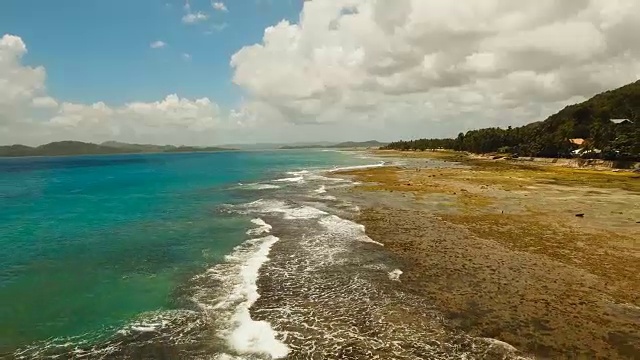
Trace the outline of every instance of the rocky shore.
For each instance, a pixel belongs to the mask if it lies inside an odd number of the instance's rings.
[[[389,151],[375,154],[400,165],[346,172],[338,176],[352,176],[362,184],[339,195],[348,197],[362,209],[358,222],[366,226],[367,235],[398,257],[403,266],[400,280],[404,289],[431,302],[453,326],[474,336],[491,338],[508,343],[523,353],[538,358],[569,359],[584,358],[633,359],[640,355],[640,175],[634,173],[577,169],[509,161],[474,159],[461,154],[441,152],[403,153]]]

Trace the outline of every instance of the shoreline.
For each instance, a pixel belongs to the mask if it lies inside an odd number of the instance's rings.
[[[225,260],[186,280],[180,311],[162,312],[129,324],[113,338],[94,347],[60,348],[60,356],[68,351],[85,356],[101,354],[131,358],[158,355],[171,357],[225,355],[237,358],[364,358],[451,359],[461,358],[518,359],[532,355],[560,358],[546,342],[548,337],[520,331],[520,323],[537,310],[530,302],[551,301],[534,297],[537,292],[521,290],[541,279],[550,284],[561,279],[558,288],[572,283],[602,292],[601,284],[591,278],[585,280],[569,266],[540,258],[540,254],[510,248],[496,239],[481,237],[478,229],[463,221],[487,220],[483,216],[506,210],[508,216],[522,216],[530,209],[500,206],[492,197],[503,194],[502,202],[511,199],[496,188],[481,189],[486,179],[481,177],[475,182],[463,185],[474,165],[470,162],[459,165],[440,159],[381,157],[364,153],[367,165],[337,165],[323,169],[294,169],[257,183],[239,185],[257,201],[223,205],[218,211],[247,217],[246,240],[235,247]],[[530,295],[520,305],[523,314],[512,314],[513,299]],[[556,325],[539,316],[533,325],[543,330]],[[593,357],[606,353],[606,347],[585,355],[577,346],[572,354]],[[636,311],[616,304],[612,311]],[[551,266],[559,268],[556,278],[548,274]],[[585,318],[583,309],[570,314]],[[514,279],[534,279],[517,285]],[[631,292],[624,295],[637,305]],[[591,331],[577,334],[589,339]],[[523,344],[520,339],[533,338],[532,342]],[[516,170],[500,168],[501,174]],[[487,174],[476,169],[474,175]],[[39,348],[30,348],[35,356]]]
[[[640,176],[629,172],[590,170],[471,158],[455,153],[408,153],[384,151],[372,153],[376,157],[404,162],[400,165],[335,173],[339,176],[348,176],[363,184],[341,193],[363,209],[356,221],[364,225],[368,236],[381,243],[404,263],[400,280],[407,291],[432,302],[454,327],[476,337],[492,338],[508,343],[524,353],[543,358],[631,358],[640,352],[640,297],[634,290],[640,289],[640,246],[634,238],[640,226],[640,207],[632,205],[640,203]]]
[[[514,157],[508,154],[488,153],[482,154],[442,149],[436,149],[432,150],[419,151],[411,150],[407,151],[395,150],[369,150],[368,153],[377,156],[385,158],[391,157],[402,158],[426,158],[447,159],[447,161],[471,161],[475,160],[484,161],[488,161],[509,162],[513,164],[554,167],[565,167],[577,169],[587,169],[605,171],[612,171],[616,172],[620,171],[631,172],[640,170],[640,162],[624,160],[614,160],[571,158],[533,157]]]

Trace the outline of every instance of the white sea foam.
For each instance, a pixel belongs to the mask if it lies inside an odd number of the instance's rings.
[[[287,172],[288,175],[297,176],[305,175],[310,173],[310,171],[308,170],[302,170],[300,171],[295,171]]]
[[[272,230],[272,226],[268,224],[261,219],[260,218],[256,218],[251,220],[252,223],[258,226],[257,228],[251,229],[246,232],[248,236],[258,236],[263,234],[268,233]]]
[[[284,218],[289,220],[300,219],[312,219],[317,218],[323,215],[326,215],[327,213],[319,209],[307,206],[301,206],[299,207],[291,208],[284,210]]]
[[[283,214],[284,219],[290,220],[301,219],[312,219],[321,217],[327,214],[327,213],[314,207],[302,205],[303,206],[288,206],[284,201],[274,200],[264,200],[262,199],[245,205],[246,208],[255,212],[264,214],[277,213]]]
[[[334,168],[328,171],[331,172],[354,170],[364,169],[381,167],[385,166],[387,163],[383,161],[378,164],[364,165],[357,166],[339,167]]]
[[[268,224],[263,220],[259,218],[256,218],[251,220],[252,223],[258,226],[266,226],[270,229],[272,228],[271,225]]]
[[[267,190],[278,189],[281,187],[280,186],[272,184],[253,183],[251,184],[239,184],[241,185],[247,189],[254,190]]]
[[[304,182],[304,177],[300,176],[295,176],[297,177],[283,178],[275,180],[273,181],[276,182],[287,182],[296,183],[300,183]]]
[[[99,359],[122,357],[122,351],[127,344],[119,340],[110,341],[103,343],[99,334],[95,332],[89,332],[75,336],[51,338],[41,342],[35,342],[15,351],[12,358],[21,359],[43,359],[66,358]],[[175,309],[177,310],[167,310],[147,312],[142,314],[134,321],[125,325],[114,333],[118,339],[122,337],[137,336],[144,333],[149,334],[153,341],[160,339],[164,340],[189,342],[194,340],[193,336],[203,326],[203,321],[198,311]]]
[[[265,356],[271,359],[279,359],[287,356],[289,349],[287,345],[277,339],[277,333],[267,321],[256,321],[251,318],[250,309],[260,296],[258,292],[257,281],[260,269],[269,259],[269,255],[271,248],[280,238],[270,235],[264,237],[249,240],[235,248],[233,252],[225,257],[225,262],[215,266],[199,277],[221,281],[221,293],[211,294],[211,288],[204,286],[195,295],[194,300],[202,309],[208,312],[223,328],[218,335],[227,345],[229,349],[217,357],[217,359],[239,359],[260,357]],[[256,218],[251,222],[263,228],[272,227],[261,219]]]
[[[336,182],[342,182],[349,181],[341,178],[331,177],[329,177],[314,173],[307,175],[306,178],[307,179],[311,181],[317,181]]]
[[[242,298],[243,300],[238,306],[232,318],[232,324],[225,337],[232,348],[240,354],[263,354],[268,355],[275,359],[284,358],[289,352],[289,348],[283,343],[276,339],[276,333],[268,322],[251,320],[249,309],[260,298],[256,282],[261,267],[266,262],[271,248],[279,239],[273,235],[253,240],[258,246],[256,251],[248,258],[240,269],[239,276],[239,281],[233,289],[233,298]]]
[[[162,319],[158,322],[144,322],[131,324],[128,329],[135,332],[154,332],[166,327],[170,323],[166,320]],[[126,331],[126,329],[121,330],[121,334],[123,330]]]
[[[403,273],[400,269],[396,269],[388,273],[388,276],[390,280],[395,281],[400,281],[399,279],[400,277]]]
[[[326,187],[323,185],[321,186],[317,189],[314,192],[318,194],[322,194],[327,192]]]
[[[363,242],[373,243],[382,246],[382,244],[373,240],[365,234],[365,226],[339,217],[334,215],[330,215],[320,219],[319,222],[327,231],[329,234],[338,235],[343,238],[347,238]]]
[[[154,332],[158,330],[157,327],[153,326],[137,325],[133,325],[135,326],[131,326],[131,330],[132,330],[136,332],[143,332],[141,333],[148,332]]]

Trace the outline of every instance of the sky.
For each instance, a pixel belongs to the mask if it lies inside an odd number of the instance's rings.
[[[534,2],[503,0],[232,0],[136,0],[3,0],[0,4],[0,144],[22,143],[32,145],[63,140],[100,142],[110,140],[142,143],[200,145],[264,142],[383,140],[452,136],[461,131],[488,126],[516,126],[543,119],[567,105],[640,79],[640,3],[636,0],[541,0]]]

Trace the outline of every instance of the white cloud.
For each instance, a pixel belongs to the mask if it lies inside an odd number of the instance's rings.
[[[45,83],[46,73],[43,67],[33,67],[25,66],[21,64],[22,57],[27,53],[27,48],[21,38],[13,35],[5,35],[0,38],[0,133],[4,129],[18,123],[30,121],[30,110],[33,99],[41,96],[45,96]]]
[[[465,128],[498,125],[519,124],[542,119],[566,104],[636,80],[640,77],[640,44],[633,34],[640,32],[640,2],[633,0],[543,0],[533,3],[504,0],[469,0],[449,1],[427,0],[313,0],[305,2],[297,25],[284,21],[266,29],[262,43],[244,47],[232,57],[231,64],[235,69],[234,82],[246,90],[274,121],[286,121],[296,124],[328,124],[359,123],[364,132],[373,123],[398,133],[425,136],[450,135]]]
[[[212,6],[215,10],[224,12],[228,12],[228,10],[226,6],[223,2],[212,2]]]
[[[37,97],[32,99],[32,106],[38,108],[57,108],[58,106],[58,102],[54,99],[53,98],[48,96],[43,96],[45,97]]]
[[[466,0],[450,1],[428,0],[313,0],[305,2],[298,23],[281,22],[265,30],[262,42],[239,49],[230,62],[234,70],[233,81],[247,93],[239,107],[228,112],[222,110],[210,99],[186,99],[173,95],[156,102],[133,102],[125,105],[67,103],[48,94],[45,86],[45,68],[26,66],[21,61],[28,48],[18,36],[5,35],[0,40],[0,143],[24,141],[34,143],[65,139],[97,141],[108,140],[202,144],[237,141],[351,139],[448,136],[469,128],[515,125],[542,119],[566,105],[640,78],[640,44],[635,37],[640,31],[640,3],[636,0],[541,0],[534,3],[505,0]],[[188,7],[185,22],[192,24],[209,18],[205,13],[192,14]]]
[[[164,41],[158,40],[156,41],[155,41],[150,44],[150,48],[155,49],[163,48],[167,46],[167,45]]]
[[[134,128],[139,131],[152,129],[170,133],[177,130],[191,129],[199,131],[213,129],[220,117],[220,110],[218,105],[205,98],[194,100],[184,99],[174,94],[167,96],[164,100],[153,102],[137,102],[129,103],[119,107],[111,107],[102,102],[89,105],[69,103],[63,103],[54,117],[49,120],[50,125],[66,128],[80,128],[85,127],[93,130],[103,128],[121,130]]]
[[[100,142],[112,139],[124,141],[183,144],[212,144],[217,128],[224,125],[225,118],[218,105],[207,98],[192,100],[173,94],[160,101],[150,102],[134,102],[119,106],[110,106],[101,101],[93,104],[62,103],[50,116],[45,118],[38,126],[42,133],[42,139],[30,139],[29,134],[23,134],[26,142],[36,143],[67,139]]]
[[[28,49],[20,37],[5,34],[0,40],[0,144],[16,143],[37,144],[61,140],[75,140],[100,142],[113,139],[122,141],[183,144],[212,144],[219,128],[230,128],[227,118],[216,103],[207,98],[190,100],[174,94],[156,102],[133,102],[118,106],[112,106],[102,102],[87,104],[64,102],[55,99],[47,94],[44,83],[46,76],[45,68],[40,67],[34,68],[23,65],[21,59]]]
[[[182,56],[183,60],[187,61],[191,61],[192,59],[192,58],[191,54],[187,53],[184,53],[180,56]]]
[[[202,12],[198,12],[196,13],[189,13],[184,15],[182,19],[182,22],[186,24],[194,24],[205,21],[210,17],[208,15]]]
[[[25,101],[29,101],[38,94],[43,92],[45,88],[44,83],[46,75],[43,67],[35,67],[21,66],[21,60],[23,55],[27,53],[27,48],[21,38],[13,35],[4,35],[0,40],[0,104],[19,104]]]

